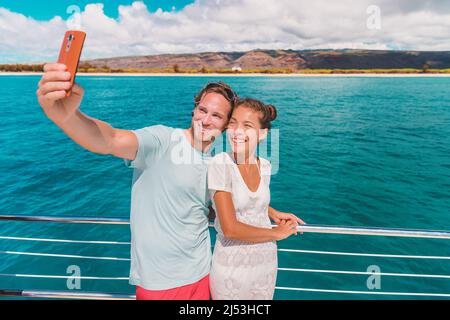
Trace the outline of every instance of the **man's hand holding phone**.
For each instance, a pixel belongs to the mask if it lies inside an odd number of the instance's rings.
[[[36,92],[39,103],[48,117],[55,122],[63,122],[76,112],[80,105],[83,97],[84,91],[78,84],[71,85],[71,74],[67,70],[66,65],[58,63],[49,63],[44,65],[44,73],[38,85],[38,89]],[[71,90],[70,96],[67,96],[67,90]]]
[[[88,151],[104,155],[109,154],[134,161],[138,148],[138,141],[135,134],[127,130],[116,129],[106,122],[96,119],[78,111],[85,91],[74,82],[85,35],[82,31],[69,30],[65,34],[57,63],[49,63],[44,66],[44,74],[38,84],[39,88],[36,92],[39,103],[47,116],[51,120],[70,138],[76,143]]]
[[[38,100],[45,113],[52,121],[61,123],[70,118],[80,106],[83,95],[83,90],[79,85],[75,84],[75,78],[86,34],[82,31],[70,30],[65,33],[61,46],[57,63],[49,63],[44,66],[44,74],[39,83],[37,92]]]

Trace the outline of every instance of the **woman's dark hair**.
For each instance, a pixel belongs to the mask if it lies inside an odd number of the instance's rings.
[[[236,105],[236,109],[241,106],[246,107],[258,112],[262,115],[260,118],[260,124],[262,129],[271,129],[271,122],[275,120],[277,116],[277,112],[276,107],[270,104],[265,104],[259,100],[250,98],[239,99]]]
[[[227,117],[230,118],[233,110],[235,107],[238,100],[237,94],[232,90],[230,86],[225,83],[221,81],[216,82],[210,82],[204,87],[198,93],[194,98],[194,104],[197,108],[203,96],[207,93],[213,92],[222,95],[226,100],[230,102],[231,108],[230,112]]]

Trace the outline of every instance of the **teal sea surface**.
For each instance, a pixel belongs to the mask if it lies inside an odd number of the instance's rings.
[[[444,230],[450,230],[450,77],[227,77],[223,79],[234,87],[241,96],[251,96],[273,104],[278,108],[278,117],[273,126],[279,130],[279,170],[271,179],[271,205],[279,210],[294,213],[310,224]],[[91,153],[76,144],[45,116],[37,102],[35,93],[39,76],[0,76],[0,214],[129,218],[132,172],[119,157]],[[299,270],[279,270],[275,299],[430,299],[434,296],[377,295],[377,292],[450,293],[450,277],[419,277],[410,275],[450,275],[450,240],[304,233],[279,242],[278,248],[304,251],[279,251],[279,267]],[[82,279],[79,291],[122,293],[134,293],[134,288],[128,284],[130,231],[128,225],[103,225],[0,221],[0,289],[68,290],[67,278],[36,278],[28,275],[71,275],[70,266],[78,266],[83,277],[107,277],[107,279]],[[208,81],[220,79],[215,77],[138,77],[79,76],[76,80],[86,89],[81,111],[92,117],[105,121],[117,128],[134,129],[156,124],[185,128],[189,126],[194,94]],[[125,242],[120,244],[49,242],[13,239],[7,237],[108,241]],[[436,258],[338,255],[329,252],[430,256]],[[383,273],[378,282],[364,271],[377,270]],[[20,254],[21,252],[70,255],[66,257]],[[114,257],[120,259],[95,259],[91,257]],[[308,290],[287,290],[282,288],[300,288]],[[331,290],[325,293],[309,289]]]

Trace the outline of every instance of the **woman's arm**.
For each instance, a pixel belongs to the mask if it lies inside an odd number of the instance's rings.
[[[273,208],[269,206],[268,211],[269,218],[277,224],[279,224],[281,220],[277,217],[277,213],[278,211]]]
[[[256,227],[240,222],[236,219],[236,213],[230,192],[218,191],[214,195],[214,199],[219,219],[224,236],[230,239],[256,243],[285,239],[296,232],[293,222],[289,221],[283,221],[275,228],[264,228]]]
[[[269,217],[278,225],[281,221],[286,220],[292,221],[296,228],[299,224],[305,225],[306,223],[295,215],[291,213],[287,213],[281,212],[271,207],[269,207],[268,212]]]

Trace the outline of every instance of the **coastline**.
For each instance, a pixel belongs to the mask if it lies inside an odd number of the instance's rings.
[[[209,73],[205,74],[199,73],[77,73],[77,76],[100,76],[123,77],[143,76],[154,77],[211,77],[450,77],[450,73],[335,73],[331,74],[323,73],[289,73],[285,74],[253,73]],[[30,76],[34,75],[41,76],[44,72],[0,72],[0,76],[9,76],[13,75],[18,76]]]

